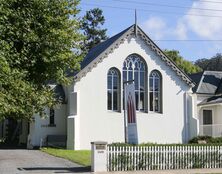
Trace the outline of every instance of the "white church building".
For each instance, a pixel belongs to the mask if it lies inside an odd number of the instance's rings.
[[[37,115],[34,116],[33,122],[29,123],[21,121],[20,128],[22,127],[18,137],[20,143],[27,143],[28,148],[53,143],[64,143],[68,149],[90,149],[90,142],[95,141],[120,142],[124,142],[125,138],[124,129],[123,82],[131,80],[134,80],[135,89],[136,107],[137,133],[139,143],[186,143],[191,138],[200,134],[212,134],[209,127],[205,128],[205,133],[203,124],[214,124],[213,120],[208,120],[215,117],[212,114],[216,113],[216,108],[221,107],[219,102],[213,105],[207,103],[206,99],[215,95],[212,90],[212,94],[207,96],[199,93],[195,85],[200,83],[201,76],[193,80],[171,61],[155,43],[137,25],[133,25],[128,28],[91,49],[81,64],[81,71],[73,75],[74,80],[73,84],[68,87],[60,85],[54,86],[56,94],[63,99],[62,106],[47,110],[49,117],[45,118],[41,118]],[[0,134],[4,135],[3,129],[8,125],[6,121],[0,125],[2,128]],[[204,116],[203,112],[207,115],[211,112],[203,111],[213,107],[211,116]],[[217,123],[222,122],[222,118],[218,115]],[[200,95],[203,95],[202,99]]]

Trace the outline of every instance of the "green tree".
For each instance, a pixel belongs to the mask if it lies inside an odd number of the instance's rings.
[[[79,4],[79,0],[61,0],[57,1],[43,0],[0,0],[0,119],[9,117],[24,118],[30,119],[34,113],[44,114],[45,105],[50,107],[56,103],[53,92],[48,85],[47,81],[52,81],[56,83],[68,84],[72,81],[66,75],[67,69],[77,69],[80,67],[79,62],[82,57],[82,53],[80,49],[80,43],[84,37],[80,33],[80,22],[76,16],[79,12],[77,5]]]
[[[201,68],[195,65],[191,62],[184,59],[179,53],[179,51],[175,50],[164,50],[164,52],[170,59],[174,61],[177,66],[182,69],[185,73],[190,74],[198,72],[202,71],[201,70]]]
[[[218,53],[216,55],[209,59],[204,58],[200,59],[199,59],[195,62],[195,66],[196,65],[203,69],[204,70],[218,71],[222,71],[222,55]]]
[[[108,38],[106,34],[107,29],[101,29],[101,28],[105,21],[105,19],[103,15],[103,11],[102,10],[98,8],[95,8],[85,12],[87,13],[85,15],[82,19],[82,24],[81,29],[82,29],[84,34],[86,37],[85,41],[84,42],[84,47],[85,51],[88,51],[95,46]]]

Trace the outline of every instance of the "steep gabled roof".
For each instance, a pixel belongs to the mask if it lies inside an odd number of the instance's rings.
[[[95,48],[90,49],[90,50],[86,56],[83,60],[81,64],[81,69],[83,69],[84,68],[96,58],[110,46],[122,36],[125,32],[129,30],[132,26],[129,27],[121,32],[117,34],[103,42],[94,47]]]
[[[83,77],[95,67],[96,67],[98,63],[102,62],[104,58],[105,58],[117,48],[127,39],[134,36],[136,32],[138,38],[139,37],[142,38],[147,45],[148,46],[166,63],[166,65],[170,66],[173,71],[184,81],[189,85],[193,87],[195,86],[195,84],[190,77],[183,72],[172,60],[168,58],[158,46],[143,32],[141,28],[136,25],[132,25],[126,29],[116,35],[101,43],[89,51],[89,52],[81,64],[81,71],[76,74],[74,78],[75,78],[75,81],[78,81]]]
[[[197,80],[196,84],[197,83],[198,84],[197,86],[193,88],[193,90],[195,93],[208,94],[221,94],[222,92],[222,72],[218,71],[205,71],[203,72],[198,74],[194,74],[190,76],[194,81]]]

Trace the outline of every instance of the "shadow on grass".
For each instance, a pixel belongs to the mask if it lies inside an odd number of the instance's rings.
[[[23,171],[49,171],[56,173],[76,173],[89,172],[91,171],[91,167],[89,166],[87,167],[38,167],[22,168],[18,168],[18,170]]]

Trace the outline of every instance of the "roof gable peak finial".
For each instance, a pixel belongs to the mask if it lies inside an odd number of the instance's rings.
[[[135,8],[135,23],[134,28],[135,26],[134,30],[136,38],[137,36],[137,10]]]

